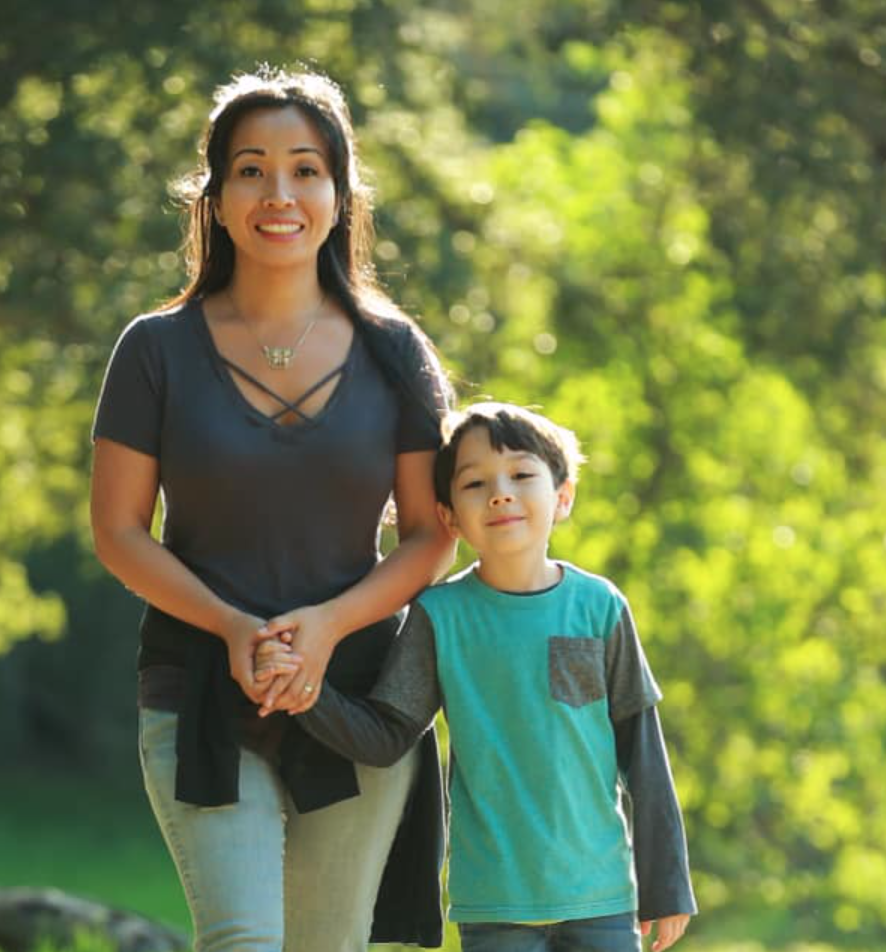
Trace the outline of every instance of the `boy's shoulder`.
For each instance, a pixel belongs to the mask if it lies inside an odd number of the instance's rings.
[[[601,632],[610,632],[618,620],[629,607],[626,597],[612,580],[601,575],[593,573],[566,562],[560,562],[564,570],[564,581],[568,583],[566,598],[574,608],[580,611],[589,618],[596,620],[595,627],[598,625]]]
[[[434,606],[440,606],[460,600],[468,596],[473,587],[474,565],[472,565],[425,589],[417,598],[417,602],[426,608]]]
[[[565,577],[571,580],[572,584],[585,594],[612,599],[620,603],[626,603],[627,599],[615,583],[607,577],[587,571],[569,562],[560,561]]]

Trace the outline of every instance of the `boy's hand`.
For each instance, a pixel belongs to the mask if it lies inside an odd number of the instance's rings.
[[[677,942],[683,935],[687,927],[690,918],[689,914],[679,914],[661,918],[657,920],[657,936],[651,947],[651,952],[663,952]],[[640,925],[641,935],[645,937],[651,934],[653,921],[642,921]]]
[[[325,674],[332,652],[344,633],[337,629],[333,603],[328,602],[310,606],[303,606],[293,611],[269,620],[265,625],[268,631],[290,638],[293,650],[300,660],[300,669],[294,674],[276,677],[266,695],[259,711],[259,716],[265,716],[272,711],[285,711],[291,715],[307,711],[316,703],[322,689]]]
[[[281,635],[262,642],[256,647],[254,658],[254,680],[261,683],[268,681],[272,678],[281,675],[291,678],[299,669],[301,665],[301,658],[294,651],[291,645],[291,634],[287,632]]]

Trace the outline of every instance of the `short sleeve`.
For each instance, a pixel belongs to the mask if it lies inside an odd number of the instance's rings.
[[[411,605],[405,622],[390,648],[379,678],[370,695],[370,699],[387,704],[423,726],[429,724],[442,704],[437,676],[435,638],[432,621],[422,606],[416,602]]]
[[[402,355],[402,365],[411,393],[400,395],[400,413],[397,434],[397,450],[401,453],[437,449],[441,444],[440,422],[448,407],[449,388],[444,371],[430,344],[420,330],[408,325],[402,333],[401,351]]]
[[[152,345],[146,318],[136,318],[122,333],[116,344],[108,364],[98,401],[92,432],[92,439],[106,438],[156,458],[159,454],[160,434],[162,419],[162,375],[159,355]]]
[[[656,705],[662,698],[662,694],[654,678],[641,645],[629,607],[624,603],[617,621],[605,641],[605,662],[611,721],[617,722]]]

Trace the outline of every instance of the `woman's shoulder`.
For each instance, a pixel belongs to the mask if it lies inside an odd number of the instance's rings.
[[[373,308],[372,310],[364,309],[364,314],[368,325],[376,328],[395,343],[401,346],[414,346],[425,337],[415,320],[393,307],[389,309]]]
[[[416,409],[417,417],[424,419],[427,409],[433,408],[435,438],[439,435],[436,414],[446,408],[451,398],[451,387],[437,351],[431,340],[414,320],[389,301],[382,301],[378,308],[364,305],[362,309],[364,335],[375,358],[381,362],[393,380],[404,386],[404,392],[410,396],[418,395],[421,408]]]
[[[427,340],[416,319],[410,316],[389,298],[384,294],[372,291],[362,295],[358,306],[367,326],[372,327],[398,341],[405,343]]]
[[[160,308],[139,314],[132,318],[124,329],[123,334],[132,333],[158,338],[180,334],[186,328],[191,326],[198,318],[199,306],[196,301],[192,300],[167,308]]]
[[[147,351],[153,355],[170,347],[174,350],[180,347],[183,338],[193,336],[192,328],[199,315],[195,302],[187,302],[169,309],[159,309],[143,313],[133,317],[119,333],[114,351],[128,350]]]
[[[432,340],[415,319],[399,311],[395,311],[388,313],[383,313],[373,318],[375,324],[388,338],[401,361],[401,366],[406,370],[442,378],[444,375],[438,352]]]

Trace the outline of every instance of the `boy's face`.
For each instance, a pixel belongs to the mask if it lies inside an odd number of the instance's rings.
[[[532,453],[503,447],[501,453],[493,448],[486,427],[476,426],[464,434],[458,447],[451,489],[452,508],[439,507],[441,517],[454,536],[461,537],[483,558],[499,555],[536,554],[544,558],[553,523],[569,515],[574,495],[573,483],[567,481],[557,488],[548,464]]]

